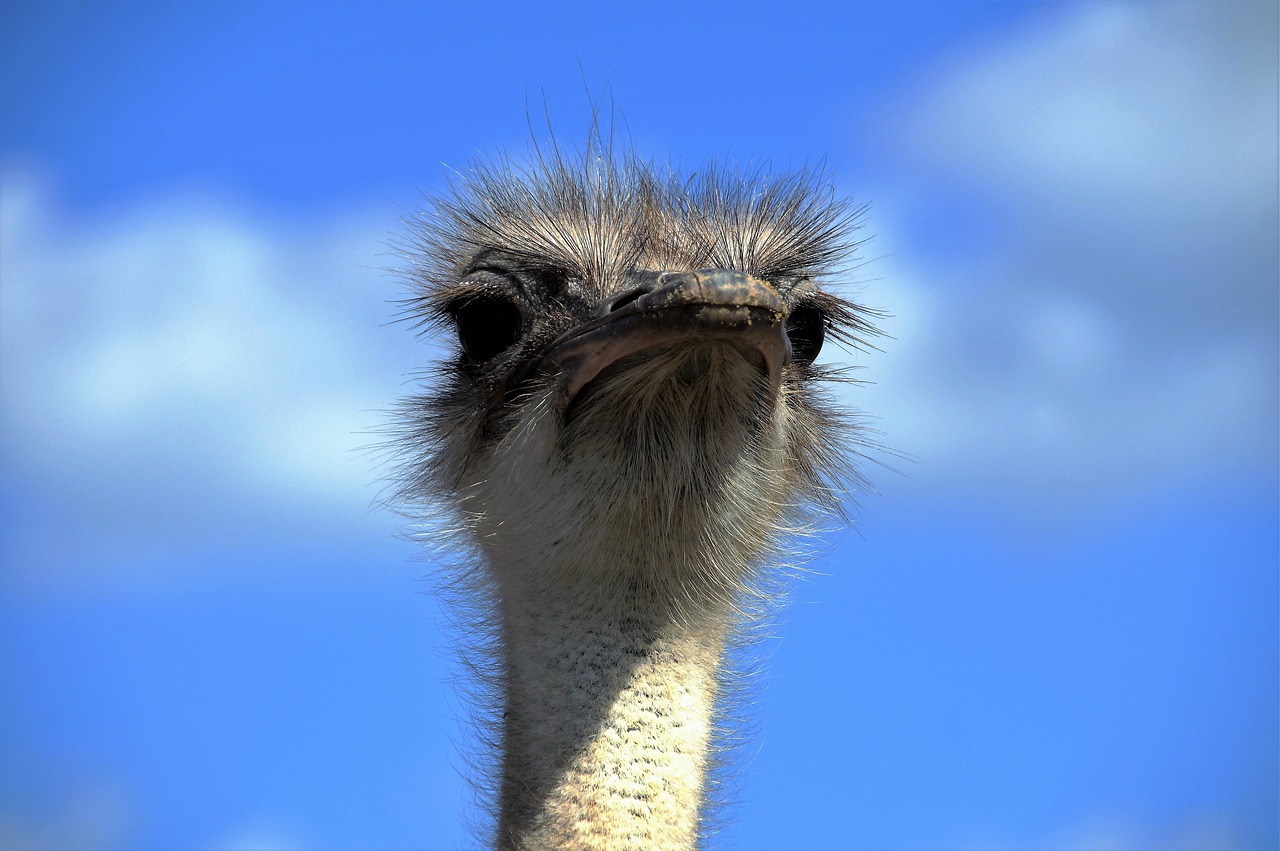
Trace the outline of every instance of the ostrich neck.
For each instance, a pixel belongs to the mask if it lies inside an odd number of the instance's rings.
[[[601,578],[503,594],[503,626],[506,663],[499,848],[694,848],[698,834],[719,669],[725,646],[726,612],[703,612],[695,618],[679,613],[644,581]]]

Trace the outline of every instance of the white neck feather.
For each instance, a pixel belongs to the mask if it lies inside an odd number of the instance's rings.
[[[724,650],[727,614],[703,614],[694,623],[674,615],[643,588],[602,591],[585,583],[575,595],[560,588],[553,599],[529,595],[504,595],[503,624],[506,655],[504,757],[500,803],[499,848],[694,848],[698,834],[719,669]]]
[[[528,415],[464,479],[475,483],[459,492],[464,516],[486,564],[501,646],[502,768],[498,800],[500,848],[694,848],[701,831],[720,674],[728,634],[753,586],[753,567],[774,535],[792,483],[785,479],[784,440],[761,437],[786,425],[782,415],[757,423],[732,414],[736,410],[708,392],[677,417],[652,404],[637,405],[629,437],[584,428],[563,448],[556,422],[531,404]],[[722,382],[739,380],[738,396],[749,394],[758,378],[746,363]]]

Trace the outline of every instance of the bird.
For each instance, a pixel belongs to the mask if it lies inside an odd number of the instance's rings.
[[[584,147],[537,144],[521,162],[508,155],[473,160],[407,219],[404,318],[442,341],[442,354],[396,411],[394,497],[426,539],[455,553],[445,582],[459,602],[466,661],[489,695],[478,738],[490,744],[479,782],[492,816],[485,839],[496,849],[699,848],[715,827],[726,709],[739,682],[729,649],[770,606],[805,537],[831,518],[846,522],[849,492],[867,486],[858,464],[872,444],[861,416],[843,407],[831,389],[849,370],[816,361],[828,339],[862,352],[873,347],[878,312],[836,292],[854,265],[866,208],[835,192],[826,168],[710,163],[693,172],[648,160],[593,128]]]

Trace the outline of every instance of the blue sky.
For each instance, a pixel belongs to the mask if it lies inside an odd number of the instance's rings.
[[[891,313],[882,354],[824,353],[867,367],[847,401],[873,416],[886,444],[918,460],[867,469],[880,494],[864,496],[856,529],[832,531],[768,643],[724,846],[738,848],[925,849],[1254,848],[1280,845],[1277,422],[1277,18],[1274,3],[840,4],[666,6],[347,4],[94,5],[43,3],[0,6],[0,846],[25,849],[465,848],[470,797],[458,768],[469,742],[444,613],[422,578],[434,569],[377,507],[379,458],[361,450],[410,375],[437,351],[388,320],[400,291],[387,250],[404,214],[471,157],[503,149],[520,157],[548,113],[562,141],[586,132],[588,91],[609,91],[621,130],[643,155],[680,161],[827,162],[840,191],[872,203],[860,298]]]

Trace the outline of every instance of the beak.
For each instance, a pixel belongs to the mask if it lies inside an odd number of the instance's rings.
[[[579,391],[609,366],[623,358],[644,350],[689,341],[722,341],[753,349],[761,355],[771,400],[777,397],[783,367],[790,356],[790,344],[785,329],[786,306],[779,292],[766,281],[738,271],[715,269],[683,273],[646,273],[647,282],[604,303],[602,315],[563,334],[551,344],[539,362],[541,367],[561,373],[559,407],[564,411]]]

